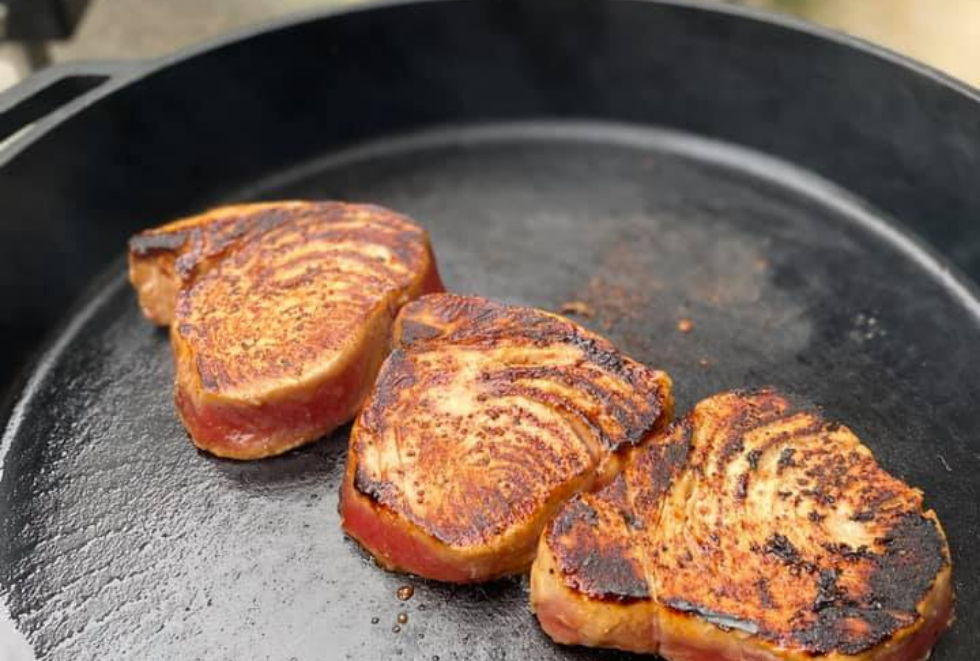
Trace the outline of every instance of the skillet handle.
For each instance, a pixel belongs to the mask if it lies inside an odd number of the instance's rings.
[[[90,94],[113,79],[126,76],[138,69],[140,62],[91,61],[59,64],[43,69],[0,94],[0,153],[5,152],[6,148],[16,142],[38,124],[48,118],[56,121],[59,116],[70,111],[71,102]]]

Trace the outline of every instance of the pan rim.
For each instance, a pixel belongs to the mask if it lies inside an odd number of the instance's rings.
[[[17,135],[0,149],[0,170],[19,155],[91,106],[119,91],[178,65],[217,51],[277,32],[298,28],[306,24],[362,13],[382,12],[403,7],[456,3],[483,3],[487,0],[378,0],[364,5],[301,11],[253,25],[230,31],[160,57],[134,61],[132,69],[111,77],[103,84],[75,99],[36,123],[30,130]],[[951,92],[963,96],[980,106],[980,90],[930,65],[865,39],[823,27],[796,17],[746,6],[726,4],[709,0],[604,0],[611,3],[642,4],[722,15],[816,38],[856,51],[930,80]],[[85,62],[65,65],[69,68],[77,67],[82,74],[85,70]]]

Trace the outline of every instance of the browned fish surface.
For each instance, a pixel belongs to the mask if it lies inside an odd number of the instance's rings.
[[[603,490],[574,498],[561,509],[543,533],[531,577],[531,603],[544,629],[558,642],[658,653],[670,661],[853,660],[920,661],[952,619],[951,565],[945,536],[934,513],[923,509],[922,494],[885,472],[849,429],[797,408],[771,390],[749,394],[727,393],[702,401],[688,417],[631,452],[620,475]]]
[[[616,451],[640,441],[671,417],[670,378],[622,355],[608,341],[557,315],[534,309],[507,306],[481,298],[434,294],[405,306],[396,322],[395,349],[384,365],[371,396],[353,427],[341,508],[344,528],[386,567],[453,582],[480,581],[526,569],[532,560],[538,536],[549,515],[569,496],[609,479],[617,467]]]
[[[138,234],[130,242],[130,276],[146,315],[159,324],[169,324],[176,363],[176,405],[183,421],[196,445],[221,456],[249,459],[273,455],[320,437],[352,418],[360,407],[389,348],[392,321],[401,305],[423,293],[442,290],[426,232],[408,218],[379,207],[331,202],[280,202],[226,207]]]

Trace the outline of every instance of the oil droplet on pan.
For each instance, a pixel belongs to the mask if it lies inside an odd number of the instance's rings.
[[[401,587],[397,591],[397,598],[402,601],[406,601],[410,599],[414,594],[414,587],[410,585],[406,585]]]

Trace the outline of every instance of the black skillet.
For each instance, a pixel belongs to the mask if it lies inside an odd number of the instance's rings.
[[[194,452],[173,412],[171,358],[166,335],[140,318],[119,257],[130,232],[216,203],[251,199],[334,198],[377,202],[414,215],[431,230],[443,273],[450,288],[553,309],[568,301],[584,301],[595,315],[585,320],[633,355],[674,375],[680,410],[720,389],[771,383],[801,395],[854,428],[889,470],[923,489],[948,530],[956,571],[959,622],[934,651],[936,661],[972,661],[980,648],[980,412],[980,300],[964,273],[980,276],[980,98],[973,92],[894,55],[795,23],[727,7],[627,0],[536,0],[524,3],[463,0],[399,4],[290,22],[160,62],[138,65],[71,66],[45,74],[0,99],[0,126],[6,134],[32,121],[0,151],[0,283],[5,366],[21,362],[45,332],[47,347],[9,387],[9,420],[0,450],[0,592],[9,617],[0,647],[12,659],[28,642],[42,659],[514,659],[627,658],[617,653],[558,648],[537,630],[521,578],[461,589],[383,572],[340,533],[336,508],[347,430],[281,458],[251,464],[222,461]],[[412,599],[399,602],[396,589],[413,584]]]

